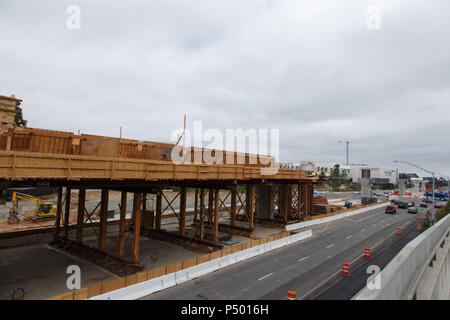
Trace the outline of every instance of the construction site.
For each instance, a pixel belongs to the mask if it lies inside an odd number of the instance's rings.
[[[314,185],[319,179],[315,176],[309,176],[302,170],[278,168],[271,174],[265,174],[263,170],[276,166],[273,158],[265,155],[231,152],[235,164],[207,163],[202,159],[205,152],[213,154],[218,151],[199,148],[182,147],[183,163],[172,161],[171,155],[175,144],[142,141],[26,127],[14,122],[21,100],[12,97],[0,96],[2,123],[0,127],[0,183],[3,199],[0,211],[0,286],[3,299],[85,299],[201,263],[234,252],[289,236],[291,232],[284,230],[287,225],[338,213],[345,208],[328,204],[327,198],[314,197]],[[67,286],[67,267],[76,264],[82,271],[81,288],[70,290]],[[46,195],[29,195],[30,190],[49,190]],[[201,164],[193,160],[201,158]]]

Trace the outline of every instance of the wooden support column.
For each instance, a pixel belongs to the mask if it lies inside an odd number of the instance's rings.
[[[139,259],[139,250],[140,232],[141,210],[142,193],[134,193],[133,206],[133,220],[134,224],[133,233],[133,251],[132,260],[134,263],[138,263]]]
[[[218,189],[216,189],[214,193],[214,242],[217,243],[218,243],[218,239],[219,223],[219,194],[220,190]]]
[[[211,225],[213,223],[212,214],[213,216],[214,204],[214,191],[213,189],[209,189],[208,195],[209,193],[208,206],[208,220]]]
[[[66,187],[65,202],[65,206],[64,225],[64,237],[67,238],[68,238],[69,227],[70,213],[70,209],[71,189],[70,187]]]
[[[60,233],[61,225],[62,207],[62,187],[58,187],[57,207],[56,219],[55,226],[55,233],[58,235]]]
[[[76,228],[76,240],[78,243],[82,243],[83,237],[83,228],[84,218],[85,208],[86,188],[82,186],[79,190],[78,201],[77,223]]]
[[[186,187],[182,186],[184,187],[181,187],[180,196],[180,206],[179,217],[180,215],[179,224],[179,231],[182,236],[186,235],[185,234],[186,228]]]
[[[246,208],[247,214],[249,221],[249,226],[250,230],[253,230],[254,226],[254,215],[253,200],[254,196],[253,191],[253,185],[251,184],[247,184],[246,187]]]
[[[199,191],[196,187],[195,189],[195,193],[194,206],[194,221],[197,221],[198,213],[199,212],[198,209],[198,201]]]
[[[105,251],[106,245],[107,223],[107,214],[109,198],[109,190],[107,189],[102,189],[101,192],[100,218],[99,232],[98,247],[99,250]]]
[[[305,215],[307,218],[310,214],[309,209],[309,197],[308,186],[305,182],[305,184],[303,184],[303,188],[304,192],[303,191],[304,196],[303,200],[304,204],[304,209]]]
[[[118,254],[121,258],[124,254],[124,245],[125,225],[126,214],[127,196],[127,192],[122,190],[121,195],[120,216],[119,233]]]
[[[231,195],[231,213],[230,222],[231,226],[235,226],[236,222],[237,210],[237,186],[235,185],[232,186]]]
[[[298,218],[301,218],[300,209],[301,211],[301,185],[299,182],[297,185],[297,205],[296,210]]]
[[[204,201],[205,195],[205,190],[202,188],[201,187],[200,194],[200,239],[204,240],[203,239],[204,235],[204,225],[205,209],[205,205]]]
[[[156,230],[160,230],[161,228],[162,210],[162,191],[160,188],[156,194],[156,213],[155,228]]]
[[[273,204],[272,193],[272,185],[268,185],[267,188],[267,206],[266,217],[267,219],[271,219],[272,213]]]
[[[286,196],[285,200],[286,214],[287,219],[291,218],[292,212],[292,185],[288,184],[286,186]]]

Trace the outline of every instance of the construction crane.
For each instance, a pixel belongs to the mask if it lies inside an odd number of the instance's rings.
[[[17,192],[13,192],[12,197],[12,205],[8,220],[9,223],[13,223],[18,222],[18,201],[23,200],[34,201],[37,205],[33,216],[27,217],[27,219],[32,221],[45,220],[52,219],[56,217],[56,207],[53,203],[49,202],[42,202],[42,200],[34,196],[21,193]]]

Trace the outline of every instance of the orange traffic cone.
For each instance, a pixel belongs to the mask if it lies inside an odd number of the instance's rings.
[[[342,273],[348,275],[349,273],[349,266],[350,266],[348,262],[344,262],[342,268]]]
[[[421,224],[417,224],[416,230],[419,231],[421,231]]]
[[[401,235],[401,227],[398,227],[397,230],[397,235]]]
[[[416,214],[416,220],[419,220],[420,218],[419,214]]]
[[[288,300],[295,300],[296,298],[295,288],[294,288],[290,291],[288,291]]]
[[[371,249],[367,246],[366,245],[364,252],[364,257],[367,258],[371,258]]]

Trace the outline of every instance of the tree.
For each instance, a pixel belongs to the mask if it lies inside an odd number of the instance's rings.
[[[21,126],[26,127],[27,123],[27,120],[23,119],[22,110],[20,107],[16,106],[16,111],[15,115],[14,124],[16,126]]]

